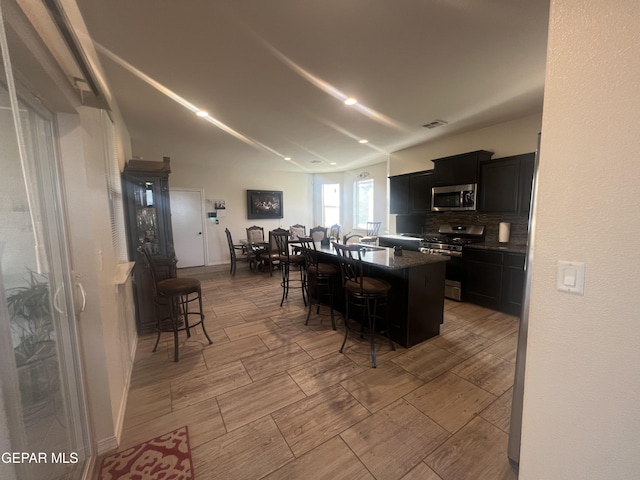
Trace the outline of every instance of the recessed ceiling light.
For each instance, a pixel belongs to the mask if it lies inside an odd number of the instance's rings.
[[[360,142],[358,143],[364,144],[368,143],[368,140],[366,139],[361,139],[357,141]]]
[[[357,103],[357,100],[355,98],[351,97],[348,98],[344,100],[344,104],[349,105],[353,105]]]
[[[200,117],[207,117],[209,113],[203,110],[198,110],[200,111],[196,112],[196,115]]]
[[[338,163],[334,162],[330,162],[330,165],[335,165]]]
[[[289,161],[292,159],[290,158],[292,157],[287,156],[283,157],[285,159],[283,160]]]

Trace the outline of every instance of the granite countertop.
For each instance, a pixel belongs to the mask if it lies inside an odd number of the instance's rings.
[[[449,257],[435,254],[429,254],[413,251],[403,250],[402,256],[396,256],[392,248],[376,246],[365,246],[365,251],[362,257],[363,262],[372,265],[387,269],[396,270],[409,268],[432,263],[445,262],[449,260]],[[319,242],[315,244],[318,252],[334,256],[338,256],[332,246],[321,246]]]
[[[504,251],[512,253],[517,253],[526,254],[527,248],[527,244],[521,244],[501,243],[493,241],[484,241],[486,242],[468,244],[464,246],[464,248],[475,249],[491,250]]]

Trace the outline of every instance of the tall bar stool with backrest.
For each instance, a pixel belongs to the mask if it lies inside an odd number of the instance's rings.
[[[147,249],[141,246],[138,250],[145,260],[152,276],[152,280],[154,300],[158,308],[158,317],[156,325],[157,337],[153,352],[156,351],[162,331],[173,331],[174,341],[174,361],[177,362],[179,358],[178,345],[179,347],[178,332],[183,330],[187,332],[187,337],[191,336],[190,329],[200,325],[209,344],[213,343],[205,329],[200,280],[194,278],[182,277],[169,278],[157,281],[158,278],[153,258]],[[162,307],[169,307],[169,317],[161,317]],[[189,323],[189,315],[197,315],[200,319],[193,324]],[[199,311],[190,311],[190,304],[198,301]],[[169,329],[165,327],[167,320],[170,322]],[[180,326],[181,319],[185,325]]]
[[[349,332],[349,306],[352,305],[359,309],[361,328],[361,334],[368,334],[370,338],[370,350],[372,367],[376,369],[376,362],[375,339],[379,325],[386,333],[387,339],[392,350],[396,350],[390,336],[388,317],[388,298],[391,286],[388,282],[382,279],[364,276],[363,271],[363,264],[361,254],[363,247],[357,244],[341,245],[334,241],[333,245],[337,253],[342,276],[342,283],[345,294],[345,313],[344,317],[345,329],[345,336],[339,353],[343,353]],[[384,317],[377,314],[379,307],[384,307],[385,313]],[[376,321],[381,319],[383,324]]]
[[[283,288],[283,292],[280,306],[282,306],[284,301],[288,296],[289,290],[292,282],[300,282],[299,286],[293,288],[300,288],[305,306],[307,305],[305,290],[306,290],[306,278],[304,269],[305,259],[302,254],[294,254],[290,252],[289,237],[289,232],[283,232],[271,231],[272,237],[276,245],[276,249],[281,267],[282,279],[281,285]],[[299,270],[300,276],[299,280],[291,278],[290,272],[292,267]]]
[[[280,267],[280,261],[279,259],[280,255],[275,241],[274,234],[282,234],[289,235],[289,231],[283,228],[279,228],[269,231],[268,246],[267,245],[268,253],[265,255],[263,255],[265,262],[267,265],[269,270],[270,276],[273,276],[273,271],[276,265]]]
[[[333,330],[336,330],[333,302],[334,284],[340,276],[340,268],[336,265],[318,261],[318,253],[312,237],[299,237],[302,253],[305,258],[305,266],[307,281],[307,294],[309,307],[305,325],[309,322],[313,307],[315,304],[317,309],[316,313],[319,315],[323,297],[328,299],[328,305],[330,308],[330,315]]]

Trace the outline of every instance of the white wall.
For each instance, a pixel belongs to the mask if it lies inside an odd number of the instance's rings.
[[[97,448],[100,453],[116,448],[121,431],[129,381],[134,359],[137,338],[133,309],[124,307],[132,302],[131,283],[119,286],[114,283],[116,266],[118,262],[112,246],[108,196],[105,172],[105,160],[104,127],[99,110],[80,106],[78,114],[58,114],[61,156],[65,188],[73,268],[87,291],[87,306],[78,323],[85,370],[90,413]]]
[[[238,243],[241,238],[246,238],[246,228],[255,225],[263,226],[266,235],[269,230],[282,226],[286,228],[297,223],[306,225],[308,229],[315,225],[312,204],[312,175],[303,173],[277,172],[270,170],[247,170],[236,167],[220,168],[191,162],[187,159],[172,159],[169,180],[170,188],[187,188],[204,189],[206,200],[226,200],[226,216],[219,219],[219,225],[206,218],[206,243],[208,263],[212,265],[229,263],[229,251],[225,234],[225,227],[230,229],[234,243]],[[256,220],[247,218],[246,189],[255,190],[283,190],[283,219]],[[212,204],[205,201],[205,209],[212,209]]]
[[[640,31],[637,27],[640,5],[636,0],[552,0],[537,206],[533,276],[526,369],[520,480],[561,479],[640,479],[640,276],[639,223],[640,197],[637,193],[640,171],[638,156],[640,149]],[[556,291],[556,270],[559,259],[586,262],[585,295],[581,296]]]
[[[485,150],[494,152],[493,158],[497,158],[535,151],[537,146],[537,136],[541,129],[542,113],[538,112],[521,118],[472,131],[437,139],[427,143],[395,152],[390,155],[389,175],[396,175],[431,169],[433,168],[433,159],[445,157],[477,150]]]

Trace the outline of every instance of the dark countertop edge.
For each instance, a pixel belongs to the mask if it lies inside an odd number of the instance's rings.
[[[449,257],[435,254],[430,254],[407,250],[403,251],[403,255],[396,256],[391,253],[393,249],[385,247],[375,247],[385,250],[378,250],[366,252],[371,255],[365,255],[362,263],[388,270],[400,270],[435,263],[445,262],[449,260]],[[318,248],[318,252],[336,257],[338,255],[329,247]],[[382,255],[393,255],[393,264],[381,263],[380,259]]]
[[[512,245],[506,245],[498,243],[488,243],[476,243],[465,245],[464,248],[472,249],[487,250],[492,250],[513,253],[526,254],[527,250],[527,245],[516,244]]]

